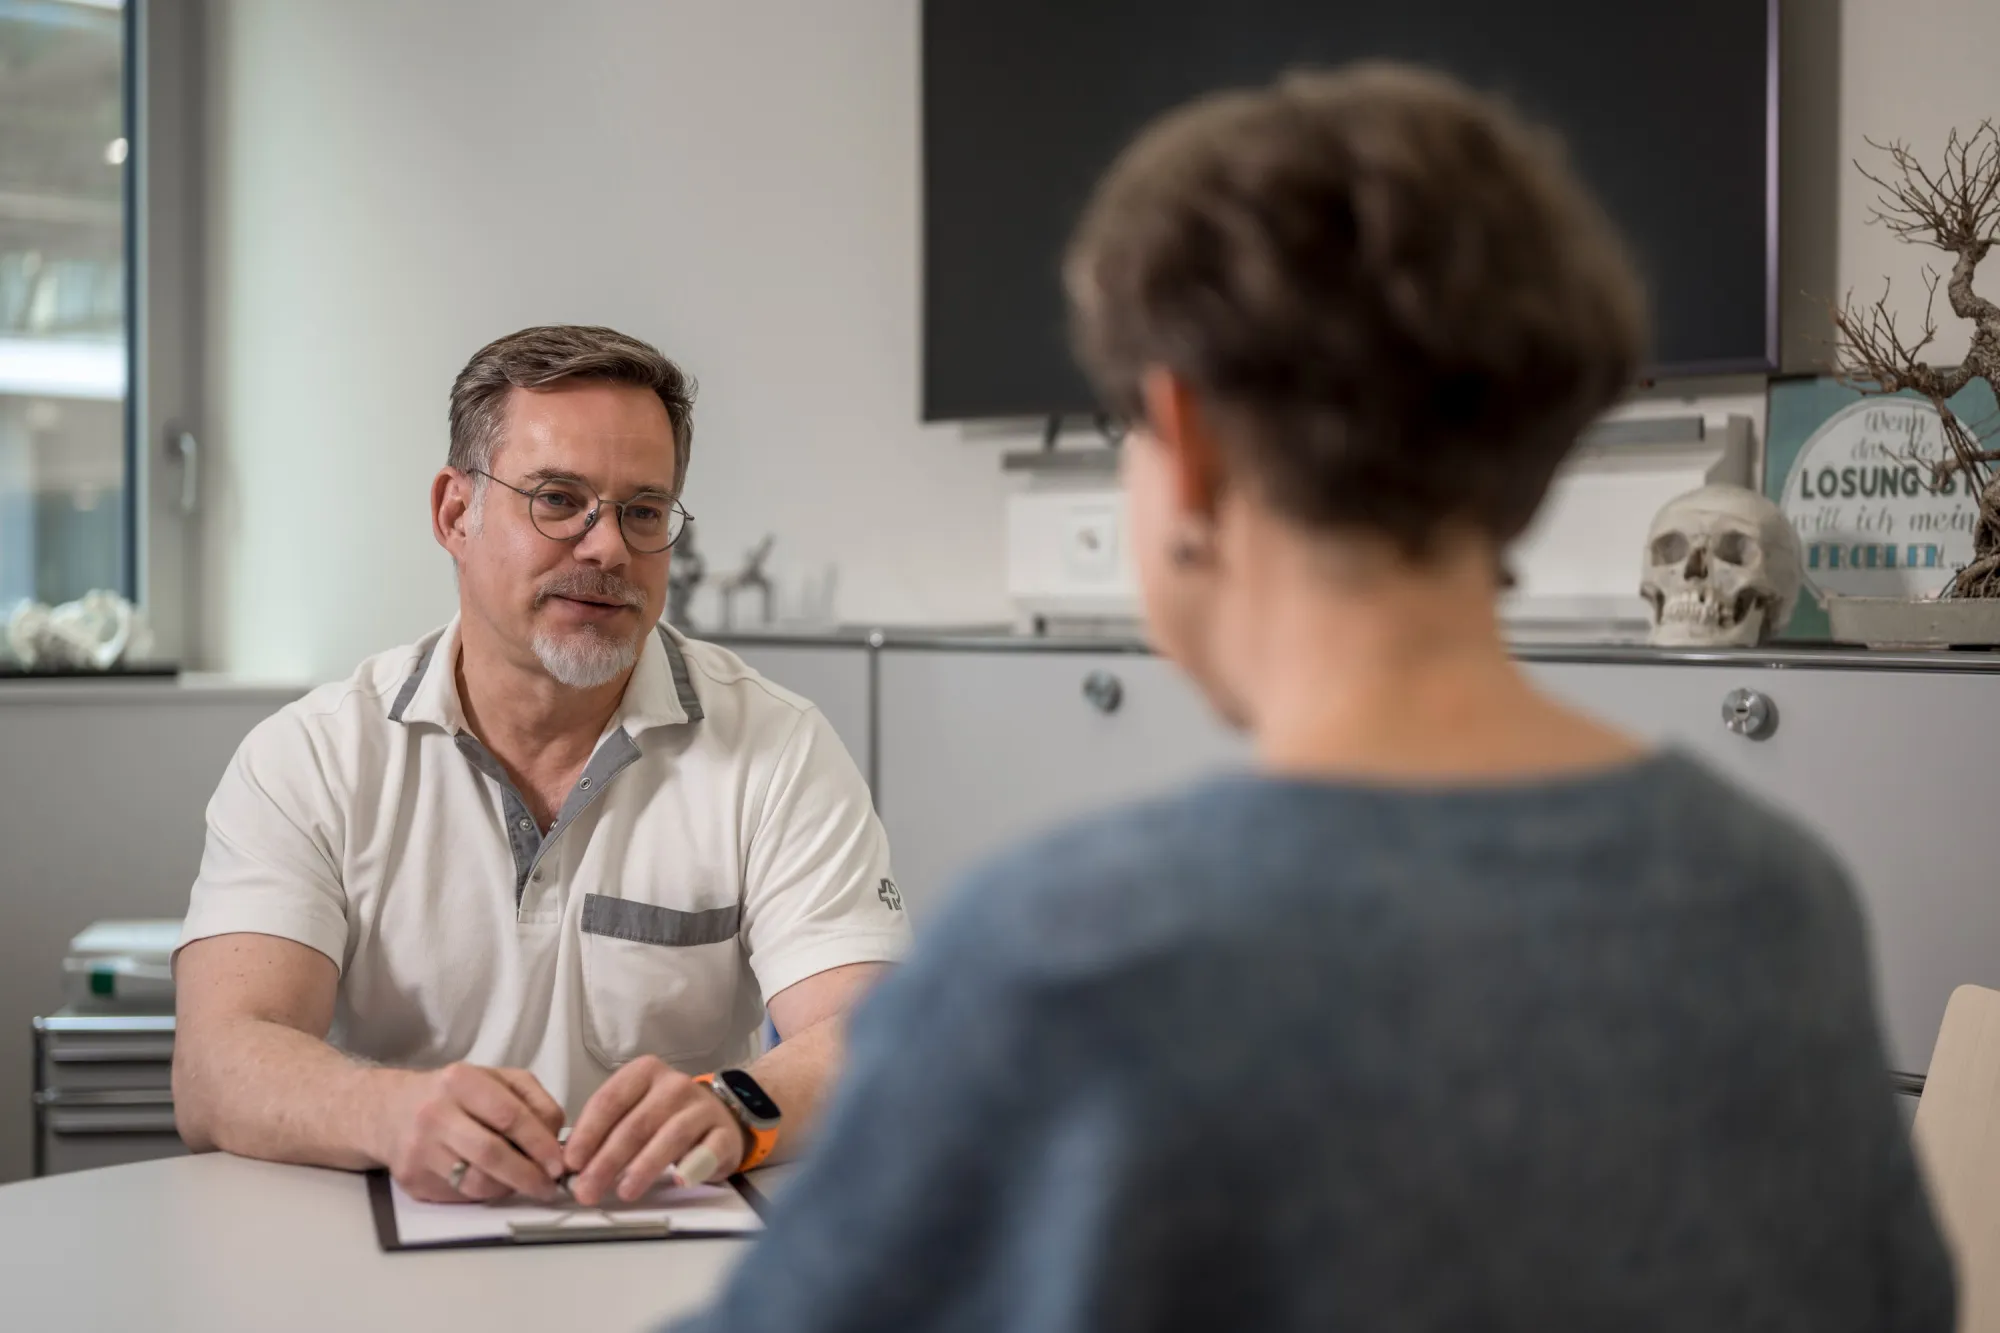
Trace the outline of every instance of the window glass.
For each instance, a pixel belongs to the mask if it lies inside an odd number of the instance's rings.
[[[125,101],[125,12],[109,0],[0,0],[0,619],[21,598],[60,603],[100,587],[128,593],[125,396],[130,378],[126,299],[126,179],[131,169]]]

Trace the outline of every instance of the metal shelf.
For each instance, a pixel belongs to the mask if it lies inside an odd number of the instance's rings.
[[[1641,666],[1694,665],[1736,668],[1815,669],[2000,673],[2000,652],[1969,650],[1887,652],[1837,645],[1779,644],[1753,648],[1687,649],[1624,644],[1539,642],[1516,644],[1514,654],[1521,661],[1597,663]],[[1151,653],[1149,646],[1137,635],[1025,634],[984,626],[955,630],[926,627],[911,630],[859,624],[793,631],[778,629],[693,634],[723,645],[849,647],[871,649],[1070,653]]]

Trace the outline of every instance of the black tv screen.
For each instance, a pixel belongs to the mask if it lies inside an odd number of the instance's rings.
[[[1654,376],[1776,369],[1776,0],[1390,0],[926,0],[923,10],[924,418],[946,420],[1091,412],[1096,403],[1070,356],[1059,274],[1061,250],[1093,184],[1121,147],[1153,116],[1207,90],[1260,84],[1287,70],[1385,56],[1439,67],[1506,98],[1565,137],[1571,160],[1623,229],[1646,276],[1654,309]]]

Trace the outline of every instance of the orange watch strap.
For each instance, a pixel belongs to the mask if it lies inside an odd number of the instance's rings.
[[[770,1157],[778,1143],[782,1128],[759,1130],[744,1120],[725,1099],[724,1105],[750,1142],[750,1148],[744,1159],[735,1169],[739,1172],[747,1172],[757,1167]],[[712,1092],[716,1089],[716,1076],[712,1073],[697,1075],[694,1081],[708,1086]]]

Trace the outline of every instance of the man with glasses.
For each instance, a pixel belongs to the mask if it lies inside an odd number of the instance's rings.
[[[459,616],[416,644],[380,655],[269,719],[245,740],[210,805],[207,847],[176,964],[180,1009],[173,1085],[180,1130],[191,1147],[343,1168],[385,1166],[420,1199],[634,1198],[663,1177],[705,1181],[756,1163],[800,1133],[838,1069],[845,1012],[909,940],[883,834],[864,782],[821,714],[718,648],[686,640],[659,623],[691,444],[692,383],[652,346],[606,328],[529,328],[481,349],[451,391],[449,461],[431,486],[432,530],[457,567]],[[782,1041],[759,1057],[756,1038],[766,1011]]]

